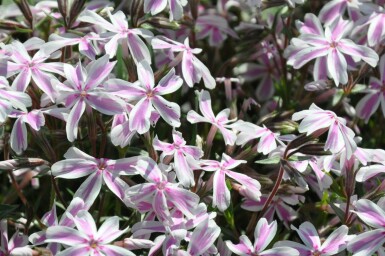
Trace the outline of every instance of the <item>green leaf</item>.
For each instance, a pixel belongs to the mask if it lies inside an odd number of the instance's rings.
[[[344,218],[345,214],[344,211],[343,211],[333,203],[329,203],[329,204],[338,217],[343,224],[344,222]]]
[[[120,44],[118,47],[116,58],[117,56],[116,72],[117,70],[117,78],[122,79],[126,81],[128,80],[128,76],[125,63],[123,57],[123,52],[122,47]]]
[[[268,158],[255,161],[255,163],[262,164],[278,164],[280,161],[281,157],[279,156],[272,156],[274,157],[270,157]]]

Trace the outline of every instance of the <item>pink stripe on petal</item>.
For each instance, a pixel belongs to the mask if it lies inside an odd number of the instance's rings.
[[[55,242],[66,245],[73,246],[79,245],[86,244],[89,238],[84,234],[79,231],[72,228],[60,226],[52,226],[54,227],[49,227],[46,232],[47,232],[46,235],[48,239],[45,241],[50,242]]]
[[[98,111],[104,114],[109,115],[120,114],[124,112],[124,110],[125,102],[119,98],[114,96],[107,93],[99,92],[91,92],[87,94],[86,101],[89,105]]]
[[[160,221],[163,222],[168,223],[168,225],[172,223],[171,215],[168,208],[167,204],[167,200],[163,191],[158,189],[155,193],[155,195],[152,203],[153,209],[157,216]]]
[[[375,228],[384,228],[385,226],[385,213],[379,206],[372,202],[366,199],[361,199],[359,200],[358,200],[355,206],[356,210],[355,213],[367,224]]]
[[[378,108],[380,104],[380,94],[378,93],[372,93],[364,96],[358,103],[356,107],[357,116],[365,120],[366,124],[367,123],[369,119],[375,112]]]
[[[308,247],[316,250],[320,249],[320,241],[319,236],[314,226],[314,225],[309,222],[305,222],[299,226],[299,229],[293,227],[294,230],[296,230],[301,239]]]
[[[77,213],[77,214],[73,219],[76,226],[79,231],[85,234],[87,234],[87,236],[91,238],[96,234],[97,230],[94,220],[92,216],[89,212],[85,210],[82,210]]]
[[[129,33],[127,38],[128,42],[128,46],[131,54],[136,63],[140,62],[144,60],[151,64],[151,57],[148,49],[146,45],[140,38],[137,34]]]
[[[374,46],[380,43],[384,36],[385,30],[384,24],[385,20],[385,15],[381,13],[377,13],[378,16],[373,19],[371,19],[367,35],[368,35],[368,45],[373,47]]]
[[[121,236],[124,231],[120,230],[119,229],[119,219],[118,215],[113,217],[107,218],[100,227],[97,233],[97,237],[101,242],[106,244],[110,243],[120,236]]]
[[[302,50],[295,55],[295,59],[293,65],[294,68],[297,69],[301,68],[304,65],[310,61],[316,58],[327,55],[328,53],[329,46],[325,46],[321,45],[323,46],[309,47],[308,47]]]
[[[373,255],[377,249],[379,249],[381,246],[385,241],[385,231],[382,229],[376,229],[378,230],[374,230],[363,233],[358,235],[351,240],[349,242],[347,248],[348,250],[356,255]]]
[[[174,156],[174,161],[175,167],[174,169],[176,173],[178,179],[181,184],[185,187],[187,187],[194,186],[195,182],[194,181],[194,176],[192,171],[188,164],[184,155],[181,151],[177,151]]]
[[[98,169],[97,164],[88,160],[82,159],[66,159],[68,160],[63,160],[56,163],[52,165],[51,170],[53,175],[57,177],[68,179],[75,179],[81,177],[86,176],[97,171]]]
[[[52,79],[56,79],[55,78],[53,75],[46,73],[43,72],[37,69],[33,69],[32,72],[32,78],[33,80],[40,89],[48,95],[52,102],[54,102],[54,97],[56,93],[56,91],[54,87],[52,86],[51,81]]]
[[[103,245],[99,246],[100,250],[105,254],[102,255],[117,256],[133,256],[137,255],[133,253],[126,249],[125,248],[113,245]]]
[[[151,15],[155,15],[159,13],[166,8],[167,4],[167,0],[145,0],[144,3],[144,12],[146,13],[151,11]]]
[[[180,108],[178,104],[165,100],[163,97],[159,96],[154,96],[151,101],[154,107],[165,121],[170,125],[174,127],[178,127],[181,125],[180,120]]]
[[[89,255],[90,251],[91,253],[91,248],[87,243],[86,245],[82,245],[70,247],[61,252],[55,255],[65,256],[82,255]]]
[[[13,150],[18,154],[20,154],[26,149],[28,144],[27,139],[27,131],[25,123],[22,121],[22,117],[16,120],[12,129],[10,137],[10,145]]]
[[[151,67],[148,62],[144,61],[140,61],[137,66],[138,78],[141,84],[148,90],[152,90],[154,86],[155,82],[154,81],[154,75]]]
[[[338,228],[338,229],[334,230],[324,242],[322,245],[321,250],[322,253],[328,253],[329,255],[333,255],[345,250],[348,239],[348,227],[344,225],[343,225]]]
[[[224,211],[229,207],[230,203],[230,192],[227,187],[226,185],[225,178],[225,172],[220,170],[219,170],[215,172],[213,180],[213,193],[214,191],[213,198],[213,207],[217,206],[219,210],[223,212]]]
[[[175,69],[173,68],[160,80],[157,86],[154,90],[154,92],[158,95],[162,95],[172,93],[176,91],[182,86],[183,82],[183,81],[180,77],[175,75]]]
[[[193,213],[196,208],[198,204],[200,199],[198,195],[185,189],[180,188],[175,186],[173,187],[170,186],[165,188],[165,193],[169,199],[170,202],[175,205],[176,208],[182,212],[189,218],[194,218],[195,215]]]
[[[348,81],[347,68],[347,63],[345,58],[337,49],[333,48],[328,55],[327,59],[328,69],[328,70],[332,77],[337,87],[340,83],[345,85]]]
[[[12,84],[12,88],[20,92],[24,92],[27,88],[31,80],[32,74],[30,70],[30,69],[25,68],[21,70],[21,71],[14,80]]]
[[[95,88],[101,84],[108,76],[110,74],[116,63],[116,61],[114,62],[109,62],[109,57],[108,55],[104,55],[104,56],[91,63],[88,67],[87,66],[88,70],[87,78],[85,82],[85,86],[84,90],[91,90]]]
[[[125,191],[129,188],[128,184],[124,182],[121,178],[117,177],[113,177],[111,173],[107,171],[106,170],[103,174],[104,181],[107,186],[117,197],[123,201],[123,200],[125,196]]]
[[[90,175],[82,184],[75,193],[74,198],[76,197],[80,197],[85,203],[85,208],[89,208],[94,202],[98,195],[99,195],[102,184],[102,176],[101,172],[97,171]]]
[[[134,107],[130,113],[129,120],[130,131],[131,130],[135,130],[140,134],[142,134],[146,132],[150,129],[150,120],[151,111],[150,100],[146,98],[144,98],[138,102]]]
[[[255,241],[254,246],[256,252],[260,252],[264,250],[270,243],[273,239],[277,231],[277,222],[275,221],[270,224],[270,226],[265,218],[261,218],[258,222],[254,232]]]
[[[68,116],[66,127],[67,139],[71,142],[72,142],[77,138],[78,126],[79,121],[85,110],[86,105],[84,101],[85,100],[78,100],[73,107]]]

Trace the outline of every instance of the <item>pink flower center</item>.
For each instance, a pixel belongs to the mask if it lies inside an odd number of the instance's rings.
[[[99,170],[100,170],[104,171],[107,167],[107,163],[106,159],[102,158],[100,159],[99,160],[98,166]]]
[[[333,42],[330,43],[330,47],[332,48],[336,48],[338,46],[338,42],[333,41]]]
[[[155,95],[154,94],[152,90],[151,91],[147,91],[146,94],[147,98],[151,98]]]
[[[84,98],[85,97],[87,96],[87,93],[84,89],[82,92],[81,90],[80,96]]]
[[[90,247],[94,249],[98,247],[98,245],[97,241],[93,240],[90,242]]]
[[[157,188],[160,190],[164,190],[166,186],[167,182],[166,181],[162,181],[157,183]]]

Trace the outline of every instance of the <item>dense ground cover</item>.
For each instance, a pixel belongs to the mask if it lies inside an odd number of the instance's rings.
[[[381,0],[284,1],[232,0],[210,1],[188,0],[127,0],[111,2],[106,0],[13,1],[0,5],[0,184],[0,255],[315,255],[384,255],[385,229],[385,158],[383,128],[385,112],[385,3]]]

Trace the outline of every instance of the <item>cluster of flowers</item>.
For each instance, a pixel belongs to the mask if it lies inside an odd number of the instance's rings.
[[[0,7],[0,148],[2,152],[0,169],[11,181],[3,185],[0,209],[0,255],[200,255],[332,255],[347,252],[357,255],[385,255],[385,201],[384,192],[385,150],[364,147],[374,145],[362,140],[360,125],[379,130],[374,118],[385,118],[385,7],[383,1],[333,0],[320,7],[314,6],[317,1],[274,1],[124,0],[118,5],[102,0],[40,1],[32,5],[26,0],[18,0]],[[15,233],[9,240],[7,226],[11,226]],[[376,138],[383,142],[382,135],[368,134]],[[365,93],[364,97],[356,99],[355,93]],[[382,114],[375,113],[381,104]],[[23,204],[21,209],[13,204]]]

